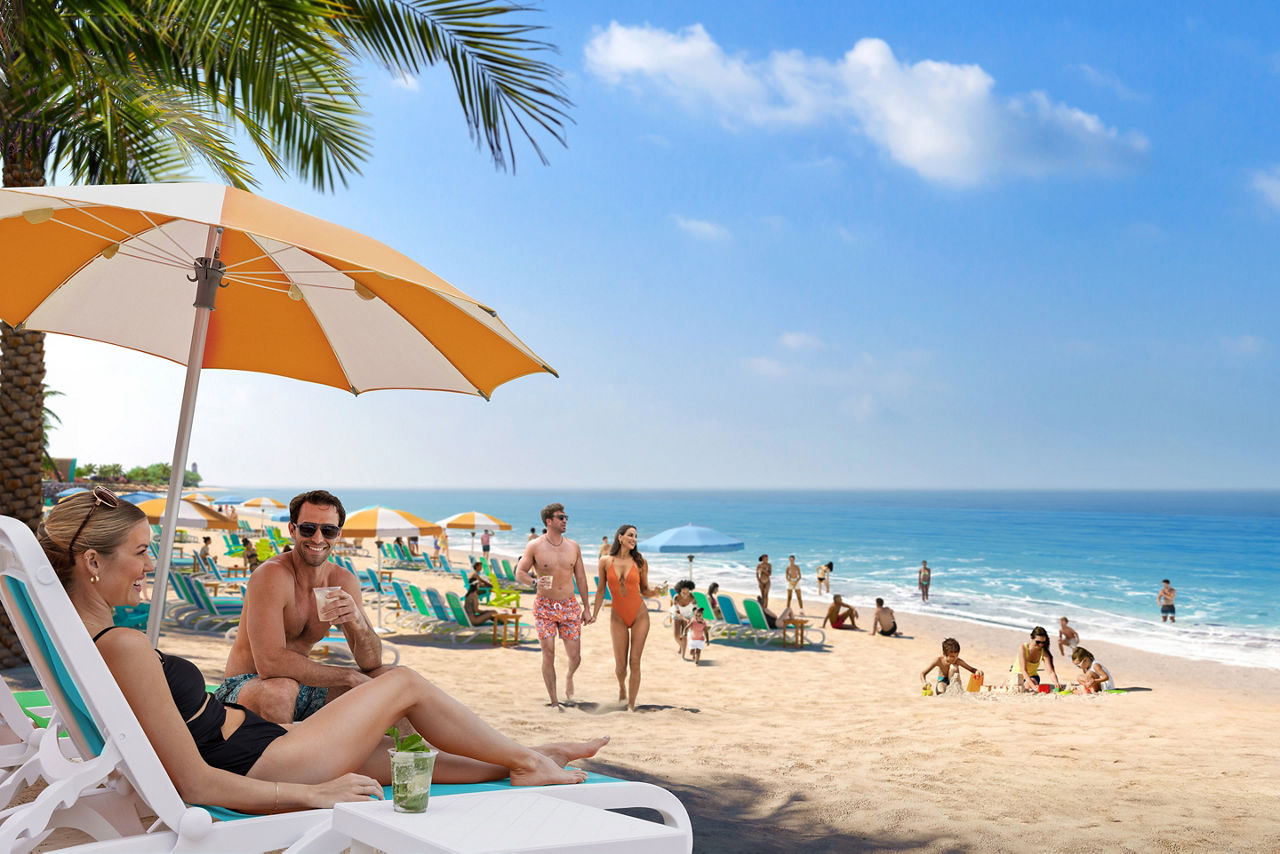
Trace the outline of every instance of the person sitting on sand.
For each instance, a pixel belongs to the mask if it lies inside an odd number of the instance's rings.
[[[829,621],[833,629],[844,629],[857,630],[856,621],[858,614],[852,606],[844,604],[841,594],[835,594],[832,602],[823,621],[822,627],[825,628]]]
[[[893,610],[885,606],[882,598],[875,599],[876,609],[873,617],[872,634],[888,637],[898,636],[902,634],[898,629],[895,616]]]
[[[470,710],[410,668],[397,668],[385,677],[365,681],[288,729],[205,693],[206,679],[193,662],[152,649],[144,633],[113,626],[113,607],[138,605],[146,576],[154,567],[148,549],[153,534],[142,510],[101,487],[55,506],[37,530],[38,540],[72,604],[183,801],[260,813],[331,807],[336,803],[378,800],[392,777],[387,728],[404,717],[439,752],[432,777],[437,783],[473,783],[511,778],[513,786],[582,783],[587,773],[562,767],[571,761],[593,756],[609,739],[526,747],[500,734]]]
[[[685,630],[688,624],[693,618],[695,612],[700,610],[697,605],[692,595],[695,585],[693,581],[686,579],[677,582],[670,611],[672,618],[674,636],[680,656],[684,660],[686,649],[686,639]]]
[[[1108,669],[1100,662],[1085,648],[1079,647],[1072,653],[1071,660],[1080,667],[1082,674],[1077,680],[1079,685],[1085,693],[1092,693],[1111,690],[1115,689],[1115,682]]]
[[[702,651],[710,641],[709,628],[706,623],[701,609],[697,609],[694,614],[693,619],[687,624],[685,632],[687,640],[687,645],[695,665],[699,665]]]
[[[957,640],[953,638],[946,638],[942,643],[942,654],[931,661],[925,670],[921,672],[921,680],[924,687],[929,687],[928,674],[936,668],[939,672],[933,692],[939,695],[943,694],[951,683],[953,677],[958,678],[961,666],[977,677],[982,677],[982,671],[974,668],[959,658],[960,646]]]
[[[499,612],[493,609],[479,610],[479,592],[480,586],[478,581],[472,581],[468,586],[464,599],[463,608],[473,626],[478,626],[492,621]]]
[[[1050,642],[1047,631],[1043,626],[1035,626],[1031,632],[1031,641],[1021,645],[1013,667],[1014,683],[1027,691],[1037,691],[1041,682],[1038,671],[1041,661],[1045,662],[1056,688],[1061,691],[1062,686],[1055,672],[1051,653],[1049,649]]]
[[[1059,651],[1061,655],[1067,655],[1063,646],[1070,647],[1073,651],[1079,646],[1079,636],[1075,629],[1068,625],[1068,618],[1064,616],[1060,618],[1060,628],[1057,642],[1059,647]]]
[[[723,616],[717,598],[720,585],[716,582],[712,582],[707,589],[707,599],[715,618],[719,620],[723,620]]]

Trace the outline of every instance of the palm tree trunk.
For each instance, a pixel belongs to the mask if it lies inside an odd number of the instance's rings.
[[[43,503],[42,480],[44,381],[44,333],[18,329],[0,321],[0,514],[19,518],[34,530],[41,520]],[[30,145],[30,135],[13,132],[13,124],[2,127],[4,160],[3,183],[5,187],[44,185],[44,166],[48,145]],[[7,615],[0,607],[0,668],[19,666],[27,662],[19,640]]]

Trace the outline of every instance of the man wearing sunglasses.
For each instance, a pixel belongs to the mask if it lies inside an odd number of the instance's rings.
[[[542,509],[541,517],[547,532],[528,544],[516,568],[516,577],[519,583],[536,586],[534,610],[535,623],[542,652],[542,673],[551,705],[559,710],[555,664],[555,639],[559,635],[569,660],[569,668],[565,685],[565,702],[571,701],[573,694],[573,677],[581,662],[581,627],[592,622],[585,569],[579,545],[565,536],[568,518],[561,503],[553,503]],[[580,607],[574,591],[575,581],[581,602]]]
[[[340,500],[322,489],[296,495],[290,503],[289,531],[295,548],[268,560],[252,573],[246,590],[240,628],[227,659],[226,678],[216,693],[220,701],[239,703],[270,721],[285,724],[306,718],[340,694],[392,668],[382,666],[382,644],[363,608],[359,581],[347,568],[327,560],[347,515]],[[310,659],[309,652],[328,632],[331,623],[340,625],[355,661],[356,667],[321,664]],[[339,588],[328,593],[323,609],[318,606],[313,587]]]

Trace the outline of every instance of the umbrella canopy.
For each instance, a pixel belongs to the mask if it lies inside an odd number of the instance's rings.
[[[135,492],[120,493],[120,497],[134,504],[138,504],[151,499],[163,497],[161,493],[146,491],[137,491]]]
[[[178,504],[176,519],[177,526],[205,529],[216,529],[235,530],[237,526],[236,522],[203,504],[183,499]],[[152,523],[159,523],[166,515],[169,500],[165,498],[156,498],[141,502],[138,506]]]
[[[72,497],[77,494],[89,491],[84,487],[80,487],[70,487],[62,490],[57,493],[59,502],[63,501]]]
[[[241,504],[245,499],[241,496],[218,496],[213,499],[213,503],[220,505],[224,505]]]
[[[655,551],[661,553],[683,553],[688,555],[689,565],[689,578],[693,579],[693,563],[695,554],[736,551],[744,550],[744,543],[711,528],[689,524],[668,529],[638,543],[637,547],[642,551]]]
[[[355,511],[347,517],[342,530],[344,537],[363,538],[411,537],[438,534],[442,527],[408,512],[379,506],[371,506]]]
[[[662,553],[705,553],[738,551],[744,549],[744,543],[710,528],[687,524],[687,525],[671,528],[644,540],[637,545],[641,551],[656,551]]]
[[[275,499],[263,496],[265,497],[256,497],[240,502],[243,507],[268,510],[283,508],[287,506]]]
[[[188,500],[201,502],[206,504],[210,504],[215,500],[205,492],[193,492],[191,493],[187,493],[182,496],[183,500]]]
[[[412,260],[369,237],[237,189],[212,184],[176,183],[0,189],[0,258],[4,259],[6,282],[0,293],[0,319],[20,328],[68,334],[151,353],[187,366],[154,594],[147,635],[155,645],[164,608],[168,570],[201,370],[219,368],[271,373],[359,392],[389,388],[435,389],[488,396],[498,385],[525,374],[552,370],[502,323],[494,310],[469,297]]]
[[[510,524],[489,515],[475,511],[459,513],[439,521],[437,524],[443,527],[453,529],[463,529],[475,531],[484,529],[499,530],[511,530]]]

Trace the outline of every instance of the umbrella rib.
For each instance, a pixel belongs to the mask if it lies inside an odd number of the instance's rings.
[[[132,245],[126,248],[123,242],[115,243],[122,248],[119,254],[139,260],[181,268],[188,265],[182,256],[173,256],[138,235],[134,234],[126,237],[140,243],[155,254],[149,254]],[[60,220],[54,219],[53,222],[68,229],[77,231],[92,237],[108,240],[115,240],[114,236],[107,234],[101,234],[92,230]]]

